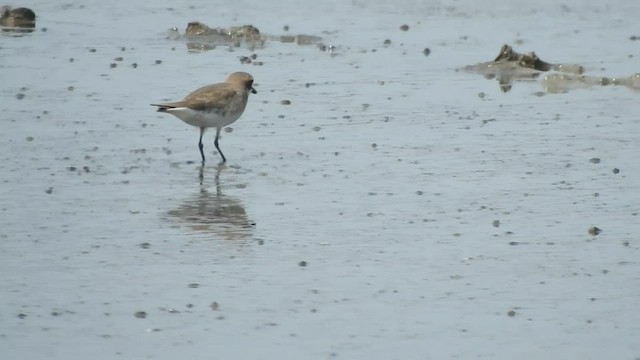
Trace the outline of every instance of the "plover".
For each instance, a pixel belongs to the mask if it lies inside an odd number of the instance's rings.
[[[241,116],[245,109],[248,101],[249,92],[256,94],[257,92],[253,87],[254,78],[246,72],[234,72],[227,76],[225,82],[202,87],[192,92],[181,101],[150,105],[159,107],[157,111],[172,114],[188,124],[200,128],[199,148],[203,165],[206,161],[204,156],[202,138],[206,128],[212,127],[216,128],[215,146],[222,158],[222,163],[227,161],[219,146],[219,138],[222,128],[234,122]]]

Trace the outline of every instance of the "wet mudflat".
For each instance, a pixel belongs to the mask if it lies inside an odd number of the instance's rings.
[[[621,86],[579,88],[563,93],[546,92],[542,78],[515,80],[505,93],[496,80],[455,69],[491,59],[504,42],[556,63],[579,63],[593,76],[628,76],[637,72],[638,44],[632,34],[640,6],[632,3],[470,2],[423,4],[412,2],[337,2],[256,5],[249,2],[139,4],[96,1],[61,5],[44,2],[29,4],[39,17],[35,33],[0,37],[0,283],[0,347],[8,358],[242,358],[363,358],[386,359],[461,358],[533,358],[632,359],[640,357],[638,304],[640,168],[637,160],[640,122],[637,91]],[[149,103],[179,99],[199,86],[221,81],[232,70],[252,73],[258,94],[250,97],[247,110],[219,142],[229,162],[218,167],[212,131],[204,136],[208,165],[199,168],[198,131],[170,116],[156,113]],[[196,51],[180,39],[167,39],[167,29],[196,20],[221,27],[251,24],[270,37],[262,47],[218,45],[207,51]],[[286,33],[319,36],[324,47],[275,41]]]

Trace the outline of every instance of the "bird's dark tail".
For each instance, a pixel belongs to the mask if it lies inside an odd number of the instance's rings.
[[[165,112],[169,109],[174,108],[174,106],[170,106],[161,104],[151,104],[151,106],[156,106],[158,107],[157,112]]]

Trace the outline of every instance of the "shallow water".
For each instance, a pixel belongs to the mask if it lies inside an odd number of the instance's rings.
[[[514,82],[511,91],[503,93],[496,81],[455,69],[493,59],[504,42],[554,63],[580,63],[593,76],[629,76],[637,71],[638,43],[632,39],[640,5],[629,2],[496,2],[481,4],[465,1],[428,3],[414,1],[288,2],[260,5],[239,1],[216,4],[196,0],[187,5],[164,2],[142,5],[121,2],[29,3],[38,16],[37,32],[20,36],[0,35],[0,279],[4,286],[0,300],[0,347],[8,358],[280,358],[478,358],[639,358],[640,315],[634,309],[640,297],[638,284],[640,168],[636,158],[640,141],[639,93],[624,87],[591,87],[558,94],[546,93],[541,79]],[[259,94],[251,96],[245,114],[219,142],[229,162],[217,167],[212,132],[204,135],[209,164],[200,170],[197,130],[170,116],[156,113],[149,103],[179,99],[201,85],[219,82],[231,71],[250,71]],[[167,29],[197,20],[213,26],[253,25],[266,35],[303,34],[320,36],[333,52],[271,40],[259,49],[218,47],[207,52],[189,52],[185,41],[166,39]],[[239,57],[253,54],[264,65],[240,64]],[[604,230],[599,236],[588,235],[591,225]]]

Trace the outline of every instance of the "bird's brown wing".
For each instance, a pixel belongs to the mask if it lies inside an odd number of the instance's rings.
[[[234,98],[237,98],[239,102],[242,99],[236,87],[226,83],[221,83],[219,84],[209,85],[196,90],[190,94],[181,102],[181,106],[185,106],[193,110],[214,109],[219,109],[230,106],[228,105],[234,102]]]

